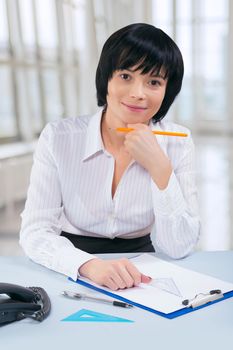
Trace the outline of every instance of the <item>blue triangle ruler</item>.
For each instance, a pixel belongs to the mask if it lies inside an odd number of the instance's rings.
[[[62,320],[60,321],[73,322],[134,322],[134,321],[118,317],[106,314],[96,312],[86,309],[82,309],[77,312],[69,316]]]

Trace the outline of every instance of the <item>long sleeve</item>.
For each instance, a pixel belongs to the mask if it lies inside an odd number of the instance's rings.
[[[41,134],[36,148],[25,209],[22,215],[22,223],[20,235],[20,243],[26,254],[34,261],[56,271],[76,279],[78,275],[78,270],[81,265],[96,256],[75,248],[67,238],[60,236],[61,230],[77,235],[113,239],[117,237],[128,239],[139,237],[149,233],[155,224],[156,240],[157,247],[172,257],[177,258],[187,255],[194,247],[198,239],[200,228],[197,206],[197,193],[195,183],[194,158],[194,148],[191,136],[184,140],[180,138],[164,138],[159,135],[158,140],[170,159],[174,170],[166,189],[161,191],[151,179],[148,173],[137,162],[133,162],[123,175],[115,194],[112,199],[112,183],[114,168],[114,158],[104,150],[100,127],[101,123],[102,111],[98,111],[95,115],[75,118],[67,118],[48,124]],[[162,123],[154,127],[164,130],[179,131],[183,128],[172,123]]]
[[[182,258],[192,251],[198,240],[200,233],[200,224],[197,201],[197,190],[195,182],[195,158],[193,141],[190,135],[185,142],[185,148],[183,142],[173,143],[168,150],[168,155],[172,161],[173,169],[167,188],[161,191],[152,180],[151,182],[153,206],[155,215],[155,241],[158,248],[163,252],[173,258]]]
[[[48,124],[40,136],[34,158],[34,163],[32,169],[27,199],[24,212],[22,214],[22,223],[20,235],[20,243],[26,254],[34,261],[51,269],[69,276],[76,280],[78,273],[78,268],[85,262],[93,258],[94,256],[75,248],[69,240],[60,236],[61,230],[60,218],[63,210],[62,203],[62,198],[61,187],[55,158],[53,156],[53,126]]]

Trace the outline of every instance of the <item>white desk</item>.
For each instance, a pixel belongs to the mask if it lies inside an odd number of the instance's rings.
[[[40,323],[27,319],[0,328],[0,348],[9,350],[18,349],[42,350],[52,349],[56,350],[65,349],[70,350],[74,349],[95,350],[141,350],[147,349],[170,350],[178,349],[199,350],[207,349],[212,350],[228,349],[232,347],[233,339],[233,298],[221,302],[186,315],[170,320],[164,318],[138,308],[126,309],[115,307],[111,305],[68,299],[59,295],[61,291],[66,289],[79,291],[83,288],[69,281],[66,277],[45,268],[32,262],[26,257],[0,257],[0,281],[28,286],[43,286],[51,298],[52,306],[52,311],[50,315],[44,322]],[[220,278],[233,283],[233,250],[225,252],[198,252],[183,260],[173,261],[179,265]],[[87,309],[133,320],[133,323],[109,323],[87,322],[61,322],[61,320],[81,309]],[[112,258],[113,254],[107,256]]]

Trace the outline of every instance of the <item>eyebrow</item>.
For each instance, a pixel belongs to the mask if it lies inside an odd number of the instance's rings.
[[[159,78],[163,80],[166,80],[166,78],[160,74],[150,74],[151,77]],[[126,69],[121,69],[124,70],[134,73],[136,71],[129,68],[124,68]]]
[[[149,76],[153,77],[160,78],[164,80],[165,80],[167,79],[163,76],[159,74],[152,74]]]

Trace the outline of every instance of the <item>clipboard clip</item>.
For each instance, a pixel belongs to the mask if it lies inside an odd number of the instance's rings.
[[[219,289],[215,289],[217,290],[212,290],[208,293],[201,293],[197,294],[194,298],[190,299],[186,299],[182,301],[182,303],[185,307],[189,308],[190,307],[195,308],[201,306],[219,299],[223,298],[224,296],[221,290]]]

